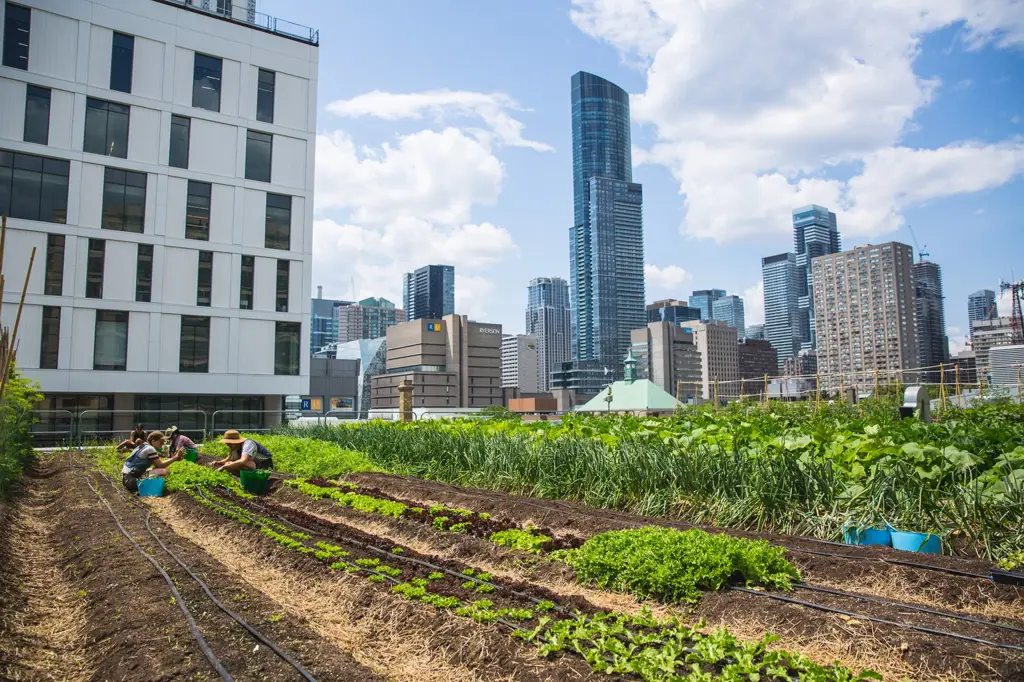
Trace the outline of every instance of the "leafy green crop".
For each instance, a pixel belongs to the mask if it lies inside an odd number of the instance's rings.
[[[404,504],[360,494],[337,488],[318,486],[299,479],[286,479],[284,483],[315,499],[329,498],[334,500],[338,505],[350,507],[359,511],[390,516],[396,518],[401,517],[409,508]]]
[[[231,490],[242,497],[248,498],[253,497],[243,490],[238,479],[228,473],[211,469],[197,464],[182,460],[174,463],[170,467],[166,483],[167,490],[172,492],[196,488],[210,488],[218,486],[222,486]]]
[[[700,599],[701,590],[718,590],[736,575],[746,584],[791,590],[792,582],[800,580],[799,572],[784,556],[784,549],[772,546],[763,541],[753,541],[721,534],[712,534],[696,529],[682,531],[658,527],[643,528],[608,532],[592,537],[579,548],[568,552],[566,559],[581,582],[631,594],[641,599],[652,598],[665,602],[694,602]]]
[[[512,549],[533,553],[539,553],[544,544],[551,541],[551,537],[535,533],[529,529],[507,529],[509,530],[499,531],[492,534],[489,539],[494,544]]]

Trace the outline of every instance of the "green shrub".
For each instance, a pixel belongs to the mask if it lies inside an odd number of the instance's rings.
[[[33,445],[30,431],[34,418],[32,412],[36,404],[42,397],[32,382],[19,376],[12,367],[3,398],[0,402],[0,497],[5,496],[20,478],[24,469],[33,459]]]
[[[792,582],[800,580],[799,572],[784,556],[784,549],[772,546],[763,541],[752,541],[721,534],[711,534],[698,529],[681,531],[665,528],[644,528],[607,532],[593,537],[579,548],[568,553],[567,562],[575,571],[580,581],[600,587],[631,594],[641,599],[652,598],[669,603],[698,601],[702,590],[718,590],[737,575],[744,584],[791,590]]]

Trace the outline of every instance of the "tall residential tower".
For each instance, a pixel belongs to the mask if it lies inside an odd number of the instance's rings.
[[[811,259],[821,256],[837,253],[841,250],[840,236],[838,232],[836,215],[824,207],[812,204],[792,210],[792,217],[797,273],[797,303],[799,311],[797,321],[802,350],[812,350],[816,347],[815,328],[814,299],[810,268]]]
[[[403,276],[403,306],[406,312],[406,318],[410,321],[427,318],[438,319],[454,313],[455,303],[454,265],[427,265]]]
[[[949,354],[949,344],[946,331],[941,269],[938,264],[921,260],[913,265],[913,275],[915,287],[919,354],[919,364],[921,368],[936,367],[947,361]],[[940,369],[922,371],[920,381],[937,384],[942,378]]]
[[[996,296],[994,290],[979,290],[969,295],[968,300],[968,317],[970,328],[969,332],[973,337],[973,327],[975,322],[987,320],[997,317],[996,312]]]
[[[630,331],[646,326],[643,262],[642,186],[632,182],[630,131],[629,94],[614,84],[590,73],[578,72],[571,78],[574,212],[574,223],[570,231],[570,268],[572,315],[572,361],[598,361],[616,373],[621,371],[623,359],[630,345]]]
[[[566,281],[557,277],[540,277],[530,281],[528,289],[528,300],[525,318],[526,334],[535,336],[537,340],[538,354],[538,369],[537,390],[542,393],[550,390],[552,372],[570,359],[570,334],[571,334],[569,289]]]
[[[785,360],[796,355],[800,351],[801,339],[799,326],[798,295],[798,272],[795,255],[790,252],[762,258],[762,268],[764,291],[764,308],[765,312],[764,335],[776,350],[780,370]]]

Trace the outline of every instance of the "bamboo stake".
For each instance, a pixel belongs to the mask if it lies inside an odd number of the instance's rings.
[[[820,402],[821,397],[820,386],[820,373],[816,372],[815,377],[816,381],[815,394],[815,409],[817,412],[820,408]]]
[[[764,376],[764,387],[763,402],[766,408],[768,406],[769,396],[769,378],[767,372]]]
[[[955,393],[958,400],[958,407],[961,395],[960,374],[960,367],[958,363],[955,367]]]
[[[714,395],[715,411],[719,410],[718,409],[719,391],[718,378],[716,374],[714,381]]]
[[[13,354],[16,347],[16,342],[19,329],[22,312],[37,249],[33,246],[25,278],[25,282],[21,294],[14,329],[9,344],[9,348],[4,358],[5,362],[0,375],[0,400],[6,388],[11,369],[13,366]]]
[[[1018,402],[1024,402],[1024,394],[1022,394],[1022,371],[1021,364],[1017,362],[1017,380]]]
[[[945,380],[945,363],[940,363],[940,387],[941,405],[944,412],[947,408],[947,394]]]

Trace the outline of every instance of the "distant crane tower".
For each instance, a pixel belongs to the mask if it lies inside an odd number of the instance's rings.
[[[1011,291],[1011,332],[1013,344],[1024,344],[1024,311],[1024,280],[1013,282],[1002,281],[1000,284],[1000,292]]]
[[[919,245],[911,225],[908,224],[907,227],[911,234],[916,249],[918,254],[918,262],[924,262],[925,258],[930,256],[930,253],[921,249],[920,245]],[[927,250],[927,244],[923,247]]]

